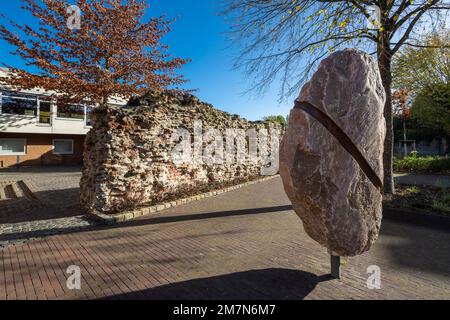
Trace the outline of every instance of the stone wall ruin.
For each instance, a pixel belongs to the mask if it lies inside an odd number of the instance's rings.
[[[263,122],[252,122],[216,109],[190,94],[172,91],[150,93],[129,103],[128,107],[101,107],[92,112],[93,127],[86,137],[80,196],[82,205],[91,213],[111,214],[141,206],[154,204],[187,196],[202,190],[209,190],[222,186],[247,181],[262,175],[269,175],[278,173],[278,140],[282,129],[278,124]]]

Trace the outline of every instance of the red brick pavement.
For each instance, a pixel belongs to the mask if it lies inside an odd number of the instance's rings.
[[[0,299],[93,299],[97,298],[200,299],[246,298],[253,299],[429,299],[450,299],[450,234],[443,231],[384,221],[380,239],[372,250],[360,256],[346,259],[341,281],[328,279],[329,258],[325,250],[306,235],[297,216],[291,211],[279,178],[231,192],[167,210],[155,216],[142,218],[123,225],[48,237],[0,250]],[[81,290],[69,290],[66,286],[66,268],[71,265],[79,265],[82,275]],[[366,287],[367,269],[371,264],[381,267],[381,290],[370,290]]]

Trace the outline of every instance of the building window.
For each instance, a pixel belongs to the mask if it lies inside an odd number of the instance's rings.
[[[17,139],[1,138],[0,141],[0,155],[25,155],[26,153],[26,139]]]
[[[39,123],[44,124],[51,124],[51,102],[49,101],[44,101],[40,100],[39,103]]]
[[[35,97],[13,93],[7,93],[3,92],[1,102],[1,114],[11,114],[22,115],[37,116],[37,98]]]
[[[60,118],[77,119],[84,120],[84,107],[80,105],[62,104],[57,106],[57,117]]]
[[[66,154],[73,154],[73,140],[71,139],[54,139],[53,142],[53,148],[52,153],[55,154],[63,155]]]

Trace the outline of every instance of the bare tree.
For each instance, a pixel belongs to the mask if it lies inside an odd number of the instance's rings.
[[[60,0],[23,0],[23,9],[30,12],[39,22],[39,27],[35,28],[9,21],[4,17],[4,24],[0,25],[0,38],[6,41],[15,48],[14,54],[19,55],[28,65],[37,67],[39,74],[33,74],[25,70],[8,66],[12,71],[9,77],[4,77],[0,79],[5,84],[17,88],[26,89],[38,87],[55,92],[57,99],[66,102],[80,102],[86,99],[93,103],[105,104],[112,95],[127,98],[151,89],[158,89],[183,82],[183,78],[174,74],[174,70],[186,63],[185,59],[173,58],[167,53],[168,47],[159,41],[170,29],[170,22],[163,17],[145,19],[144,15],[148,6],[144,0],[76,0],[76,6],[71,6],[69,2]]]
[[[230,0],[225,0],[224,14],[231,18],[232,29],[230,34],[232,42],[240,47],[241,51],[236,60],[236,67],[244,69],[247,74],[253,76],[254,81],[249,89],[262,92],[275,80],[281,80],[280,97],[287,97],[295,93],[325,56],[336,50],[346,47],[358,47],[376,56],[387,97],[384,113],[388,130],[385,143],[384,164],[384,192],[394,194],[394,187],[392,169],[393,143],[391,87],[392,82],[391,67],[392,57],[403,45],[415,46],[414,36],[420,28],[433,29],[443,26],[450,4],[449,0]]]

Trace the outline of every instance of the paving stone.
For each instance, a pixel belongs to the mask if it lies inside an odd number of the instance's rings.
[[[0,246],[3,247],[32,240],[38,237],[75,230],[93,225],[93,222],[89,222],[84,211],[79,205],[79,180],[81,176],[79,168],[69,168],[65,170],[58,169],[54,172],[46,168],[34,168],[26,169],[27,172],[17,172],[1,171],[0,176],[0,189],[4,190],[4,185],[11,185],[17,197],[16,199],[1,197],[0,202]],[[20,186],[19,182],[24,183],[33,194],[36,199],[27,195]]]
[[[450,286],[448,280],[450,260],[450,233],[441,230],[384,220],[379,240],[371,250],[359,256],[346,259],[340,282],[329,278],[329,257],[326,250],[307,236],[298,218],[292,210],[279,177],[222,194],[168,209],[154,215],[140,218],[118,226],[82,226],[86,222],[81,215],[39,220],[33,225],[41,228],[47,225],[64,227],[63,233],[43,237],[41,233],[26,239],[11,240],[14,245],[0,249],[0,295],[3,299],[90,299],[99,298],[130,299],[392,299],[450,299]],[[66,290],[67,266],[80,265],[82,276],[81,291]],[[369,266],[378,266],[381,271],[381,290],[372,290],[367,287]],[[34,222],[18,223],[2,226],[7,230],[23,230]],[[81,228],[70,231],[64,229],[74,223],[81,223]],[[51,228],[40,232],[60,232]],[[33,297],[26,294],[33,291]]]

